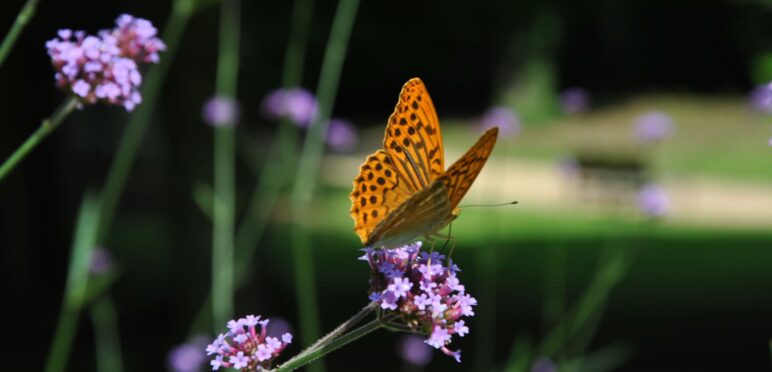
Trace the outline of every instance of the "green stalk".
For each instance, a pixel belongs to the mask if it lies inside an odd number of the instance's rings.
[[[376,319],[338,338],[307,353],[302,353],[291,359],[275,369],[275,372],[281,372],[292,371],[320,358],[327,354],[340,348],[378,329],[383,327],[383,320]]]
[[[78,102],[74,96],[70,96],[58,107],[50,117],[43,120],[40,127],[0,166],[0,181],[6,177],[36,146],[54,130],[58,127],[63,120],[74,110]]]
[[[254,273],[253,257],[269,221],[282,189],[290,178],[284,170],[294,168],[295,144],[297,129],[286,119],[280,122],[275,143],[268,155],[268,159],[263,167],[244,216],[237,230],[235,241],[234,285],[237,289],[246,281],[248,273]],[[302,78],[304,57],[307,40],[307,36],[314,0],[295,0],[283,73],[283,87],[287,88],[300,85]],[[190,334],[196,334],[199,330],[208,328],[207,324],[211,310],[211,297],[207,296],[199,310],[191,327]]]
[[[46,362],[45,371],[50,372],[64,371],[67,366],[72,345],[76,333],[80,310],[82,309],[87,293],[88,275],[88,268],[89,262],[96,238],[96,234],[98,223],[99,207],[94,196],[87,194],[82,201],[74,234],[63,303],[58,322]]]
[[[155,110],[164,80],[172,63],[188,21],[193,11],[193,6],[190,0],[177,0],[166,25],[161,39],[167,44],[167,50],[161,57],[161,62],[150,70],[144,82],[142,90],[143,102],[130,117],[117,151],[110,167],[106,182],[101,194],[102,207],[98,237],[98,242],[104,244],[111,227],[114,213],[123,191],[126,181],[134,163],[137,151],[141,143],[145,131],[151,119],[151,115]]]
[[[122,372],[122,361],[121,350],[117,320],[117,311],[108,294],[103,294],[92,303],[90,307],[90,313],[94,327],[97,367],[97,371],[116,372]]]
[[[321,69],[317,95],[319,106],[319,114],[310,125],[298,166],[298,170],[292,195],[291,214],[296,221],[291,236],[298,304],[300,317],[301,340],[306,344],[319,337],[318,307],[314,284],[314,269],[310,236],[308,231],[309,223],[308,212],[310,208],[322,154],[327,127],[333,106],[348,42],[358,6],[358,0],[341,0],[337,8]],[[323,365],[318,364],[310,370],[320,371],[324,369]]]
[[[38,0],[27,0],[27,1],[18,15],[13,25],[0,46],[0,67],[2,65],[15,44],[22,31],[33,17],[36,11]]]
[[[234,304],[234,242],[235,200],[235,123],[225,123],[214,128],[214,191],[213,214],[212,283],[212,310],[215,332],[232,317]],[[240,0],[223,0],[221,4],[219,51],[217,74],[217,96],[233,99],[236,97],[239,59],[240,7]]]

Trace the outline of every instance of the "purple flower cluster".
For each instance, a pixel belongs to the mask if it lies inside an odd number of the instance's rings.
[[[187,342],[179,345],[178,345],[171,349],[167,356],[167,363],[170,370],[177,372],[196,372],[200,371],[202,366],[207,359],[203,349],[207,344],[207,337],[203,336],[198,336]]]
[[[341,153],[346,153],[354,150],[358,141],[357,131],[353,124],[349,121],[345,119],[333,118],[329,122],[326,139],[327,144],[335,151]]]
[[[670,136],[675,128],[675,124],[670,116],[663,112],[654,110],[646,113],[636,118],[633,128],[633,134],[636,139],[641,142],[653,142],[661,140]]]
[[[461,351],[452,351],[448,347],[454,334],[463,337],[469,330],[462,317],[474,315],[473,306],[477,305],[477,300],[465,292],[465,288],[455,274],[461,270],[449,260],[447,266],[443,263],[445,257],[437,252],[420,252],[421,242],[394,249],[380,249],[364,248],[365,254],[360,259],[369,262],[372,272],[369,291],[371,300],[380,302],[380,307],[388,314],[395,314],[409,327],[415,332],[428,336],[425,343],[453,357],[460,363]]]
[[[244,318],[228,321],[229,332],[221,334],[210,344],[206,348],[207,356],[215,355],[214,359],[209,362],[213,370],[217,370],[221,367],[239,369],[243,371],[254,371],[270,368],[271,363],[292,340],[292,334],[284,333],[281,337],[281,341],[276,337],[267,336],[268,319],[261,320],[259,316],[249,315]],[[260,332],[255,328],[260,325]]]
[[[296,125],[300,127],[306,128],[318,113],[317,103],[316,99],[312,93],[302,88],[291,88],[289,89],[278,89],[270,93],[264,99],[262,103],[262,109],[265,116],[271,119],[287,118]]]
[[[142,80],[137,63],[155,63],[159,61],[158,52],[165,50],[165,44],[155,36],[157,31],[149,21],[123,14],[116,21],[117,27],[111,30],[101,30],[97,36],[87,34],[83,31],[75,31],[64,29],[58,31],[58,37],[48,41],[46,47],[56,73],[55,78],[58,88],[74,94],[82,103],[91,104],[100,101],[123,106],[127,111],[132,111],[141,101],[141,96],[138,90]]]
[[[758,85],[750,94],[749,102],[752,108],[763,114],[772,114],[772,83],[768,83],[766,84]]]
[[[575,114],[583,112],[589,108],[590,102],[590,94],[586,89],[579,87],[570,87],[561,92],[559,96],[561,108],[565,114]]]
[[[660,186],[653,184],[646,184],[640,188],[636,196],[636,200],[638,208],[641,212],[650,217],[655,218],[664,217],[670,209],[670,200],[668,196]]]
[[[239,103],[233,98],[221,96],[215,96],[207,100],[202,109],[202,117],[205,122],[215,127],[230,126],[234,125],[240,118],[241,109]]]
[[[503,106],[495,106],[488,109],[483,116],[480,125],[482,131],[486,131],[494,127],[498,127],[501,135],[505,137],[510,137],[517,136],[521,130],[521,121],[517,112],[509,107]]]

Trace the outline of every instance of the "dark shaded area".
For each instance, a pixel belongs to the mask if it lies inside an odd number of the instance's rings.
[[[739,94],[750,88],[749,70],[756,56],[772,47],[772,14],[757,2],[698,1],[499,2],[488,0],[470,5],[466,2],[363,2],[355,27],[334,114],[359,119],[360,125],[385,122],[399,87],[408,77],[421,76],[430,87],[443,115],[477,115],[489,105],[507,76],[532,54],[545,54],[556,63],[559,87],[584,86],[603,104],[640,91],[683,91],[713,94]],[[214,7],[193,17],[143,148],[123,198],[109,246],[119,260],[124,275],[111,292],[119,309],[126,371],[161,368],[168,348],[182,341],[209,285],[210,224],[191,201],[192,184],[211,179],[211,130],[201,122],[199,108],[213,90],[219,13]],[[651,242],[632,273],[616,291],[593,346],[623,340],[631,343],[635,352],[625,371],[761,369],[769,365],[770,289],[768,236],[731,236],[724,239],[684,238]],[[5,349],[4,368],[39,370],[53,331],[61,300],[77,208],[84,191],[101,185],[128,115],[122,109],[98,106],[75,114],[0,185],[0,277],[8,323],[2,334],[15,345]],[[167,2],[139,1],[42,1],[37,14],[0,71],[3,122],[0,126],[0,157],[5,158],[64,97],[55,88],[44,44],[60,27],[82,28],[91,32],[111,26],[115,16],[125,11],[150,20],[162,29],[171,5]],[[242,136],[251,135],[260,145],[270,140],[275,125],[261,119],[259,100],[280,82],[291,2],[244,2],[240,96],[244,108]],[[497,292],[518,294],[499,297],[495,357],[500,363],[507,359],[513,337],[521,333],[540,334],[540,281],[544,247],[555,244],[545,237],[544,241],[498,242],[505,260]],[[333,327],[364,304],[366,268],[354,260],[357,241],[351,236],[322,236],[316,255],[324,329]],[[264,241],[251,285],[239,293],[238,311],[297,319],[285,233],[275,232]],[[393,353],[395,336],[374,335],[329,358],[330,370],[359,367],[388,371],[401,367]],[[314,90],[335,1],[317,0],[307,57],[305,86]],[[592,272],[598,241],[571,241],[571,295],[577,296]],[[93,370],[93,340],[89,319],[83,317],[69,370]],[[0,3],[0,28],[7,30],[21,4],[9,1]],[[468,287],[475,289],[474,256],[470,247],[460,247],[458,261],[467,263]],[[240,163],[239,202],[243,203],[255,182],[248,168]],[[543,31],[533,25],[546,14],[553,47],[523,40],[539,40]],[[431,370],[447,370],[455,363],[437,354]],[[461,345],[471,361],[476,352],[473,332]]]

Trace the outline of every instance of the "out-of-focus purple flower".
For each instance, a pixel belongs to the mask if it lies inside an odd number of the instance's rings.
[[[205,122],[216,127],[229,125],[231,126],[236,124],[240,118],[240,104],[234,99],[229,97],[215,96],[206,101],[202,109],[202,117]]]
[[[767,114],[772,114],[772,82],[765,84],[759,85],[751,91],[749,99],[750,106],[754,109],[762,113]]]
[[[589,108],[590,100],[590,94],[586,89],[579,87],[570,87],[560,93],[560,102],[563,112],[567,114],[576,114],[585,111]]]
[[[495,106],[488,109],[485,113],[480,123],[481,130],[485,131],[493,127],[499,127],[499,134],[504,137],[517,136],[521,130],[521,123],[520,118],[516,111],[506,106]]]
[[[418,366],[425,366],[430,362],[433,356],[432,349],[424,341],[421,337],[414,335],[406,335],[400,339],[398,346],[398,353],[408,363]]]
[[[168,353],[167,358],[168,365],[171,370],[177,372],[196,372],[201,370],[207,358],[203,349],[207,344],[207,338],[204,336],[198,336],[190,341],[175,347]]]
[[[227,326],[229,331],[218,336],[211,344],[207,345],[205,351],[208,356],[214,355],[214,359],[209,362],[213,370],[217,370],[222,367],[239,369],[243,371],[255,371],[270,368],[271,363],[292,341],[292,335],[288,333],[282,334],[281,339],[267,334],[268,319],[262,320],[260,316],[249,315],[244,318],[229,321]],[[255,327],[259,325],[260,331]]]
[[[113,258],[112,254],[107,250],[103,248],[96,248],[92,251],[89,263],[89,269],[90,273],[97,275],[103,274],[108,271],[112,268]]]
[[[81,104],[92,104],[99,101],[122,106],[128,111],[132,111],[142,100],[139,90],[142,79],[137,63],[158,62],[158,52],[165,49],[165,45],[155,36],[156,30],[149,21],[122,14],[116,21],[117,27],[111,30],[101,30],[97,36],[88,35],[83,31],[75,31],[64,29],[58,31],[57,37],[48,41],[46,47],[56,73],[55,78],[58,88],[71,93],[78,98]]]
[[[646,215],[653,218],[657,218],[665,216],[670,211],[670,200],[666,193],[660,186],[653,184],[646,184],[640,188],[636,197],[637,205],[640,211]]]
[[[557,366],[551,359],[544,357],[538,359],[532,364],[530,372],[557,372],[558,370]]]
[[[327,133],[326,141],[331,148],[337,152],[345,153],[351,151],[355,148],[358,141],[357,131],[350,121],[344,119],[334,118],[330,120]]]
[[[264,115],[270,119],[286,118],[298,126],[303,128],[308,127],[309,123],[315,118],[318,112],[317,101],[313,94],[302,88],[291,88],[287,89],[280,89],[273,91],[266,96],[262,103],[262,108]]]
[[[445,257],[437,252],[420,252],[421,243],[419,242],[394,249],[380,249],[364,248],[365,254],[360,259],[368,262],[372,272],[370,283],[369,298],[380,302],[380,306],[386,315],[393,314],[414,331],[427,336],[424,342],[461,362],[461,350],[453,351],[448,348],[454,334],[463,337],[469,330],[461,318],[475,315],[472,307],[477,305],[477,300],[465,292],[465,288],[456,276],[457,268],[449,259],[446,267],[444,262]]]
[[[651,142],[661,140],[670,136],[674,130],[675,125],[671,117],[663,112],[654,110],[639,116],[634,123],[633,134],[636,139],[641,142]]]

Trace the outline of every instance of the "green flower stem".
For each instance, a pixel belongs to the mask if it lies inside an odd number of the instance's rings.
[[[40,127],[0,166],[0,181],[6,177],[38,144],[60,125],[63,120],[74,110],[78,102],[75,97],[70,96],[58,107],[50,117],[43,120]]]
[[[93,301],[90,307],[90,314],[93,321],[96,352],[97,370],[99,371],[122,372],[122,361],[120,341],[117,320],[117,311],[113,303],[108,294],[104,294]]]
[[[297,135],[297,130],[289,120],[282,120],[279,125],[276,140],[263,167],[244,216],[236,232],[235,245],[234,285],[238,289],[247,279],[249,274],[254,272],[253,256],[266,228],[283,187],[291,177],[283,170],[295,168],[295,142]],[[303,72],[303,62],[307,40],[307,35],[313,7],[313,0],[295,0],[284,66],[283,86],[286,88],[300,85]],[[190,330],[191,336],[206,328],[211,316],[211,297],[207,296],[198,311]]]
[[[322,345],[307,353],[302,353],[286,362],[274,370],[280,372],[292,371],[320,358],[327,354],[340,348],[384,326],[382,320],[376,319],[344,335],[334,339],[328,343]]]
[[[17,16],[16,20],[0,46],[0,67],[2,65],[15,44],[22,31],[33,17],[36,11],[38,0],[27,0],[24,6]]]
[[[104,243],[111,228],[113,217],[135,159],[145,131],[151,119],[151,115],[156,107],[163,83],[173,60],[188,21],[193,12],[193,6],[190,0],[177,0],[165,27],[162,37],[167,46],[167,50],[163,53],[160,64],[150,69],[143,84],[142,92],[143,102],[130,117],[117,151],[110,168],[101,196],[102,206],[98,238],[99,243]]]
[[[299,164],[292,195],[291,214],[295,221],[292,236],[292,249],[297,290],[297,298],[300,317],[301,340],[306,343],[319,337],[318,307],[314,285],[314,269],[311,246],[311,239],[308,231],[309,221],[308,213],[312,199],[322,154],[327,127],[333,106],[348,42],[358,6],[358,0],[341,0],[337,8],[321,69],[317,95],[319,103],[319,114],[311,124],[305,141]],[[323,370],[323,365],[319,364],[310,369],[318,371]]]
[[[235,184],[235,123],[227,123],[214,128],[214,190],[213,213],[212,284],[212,310],[215,332],[232,317],[234,304],[234,262]],[[239,62],[240,0],[223,0],[221,4],[219,54],[216,83],[218,96],[235,99],[236,95]]]
[[[63,302],[58,322],[46,362],[45,372],[57,372],[66,370],[73,341],[75,337],[80,312],[87,298],[88,274],[89,261],[95,244],[98,224],[99,207],[95,197],[87,193],[81,204],[73,240]]]
[[[554,357],[567,341],[572,339],[583,329],[591,327],[593,316],[596,312],[602,311],[613,288],[621,281],[628,270],[634,255],[624,246],[613,242],[606,252],[607,258],[602,259],[600,268],[585,292],[563,319],[548,335],[541,344],[537,355],[542,355]]]
[[[357,324],[362,321],[365,317],[378,308],[380,302],[373,301],[366,306],[356,314],[323,337],[318,340],[295,357],[298,358],[306,354],[308,354],[314,351],[320,347],[328,343],[332,340],[340,336]]]

